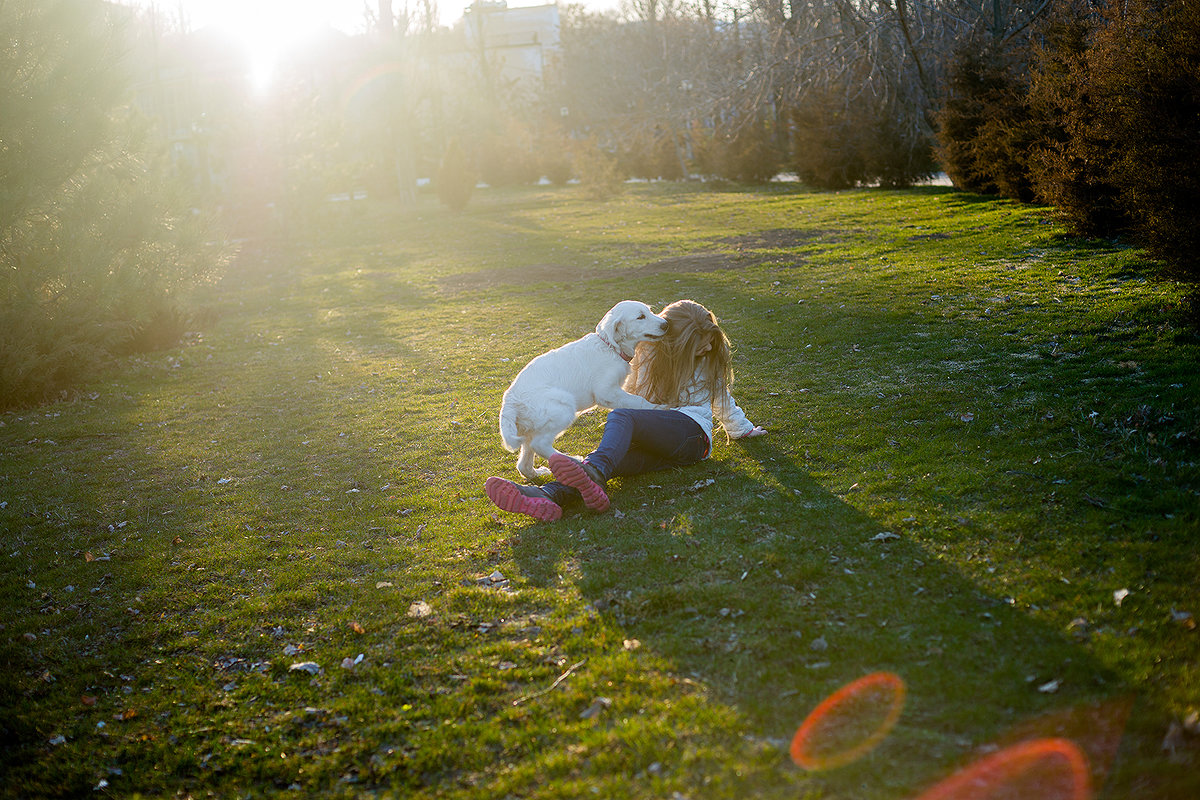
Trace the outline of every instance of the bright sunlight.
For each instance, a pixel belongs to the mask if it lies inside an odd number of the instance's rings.
[[[271,87],[279,63],[286,55],[325,29],[331,28],[352,34],[366,30],[369,15],[378,14],[379,0],[119,0],[125,4],[155,10],[165,26],[192,32],[214,27],[238,43],[247,56],[250,65],[248,79],[253,89],[261,94]],[[452,26],[474,0],[431,0],[442,25]],[[617,8],[620,0],[583,0],[582,5],[596,12]],[[555,0],[508,0],[509,7],[549,4]],[[404,0],[392,0],[393,13],[402,13],[406,6]]]
[[[354,33],[365,29],[367,5],[361,0],[182,0],[164,3],[153,0],[130,0],[134,4],[147,9],[154,8],[166,25],[190,31],[214,28],[238,43],[246,54],[250,65],[248,78],[254,90],[265,91],[271,84],[280,61],[289,51],[301,46],[319,32],[328,28]]]

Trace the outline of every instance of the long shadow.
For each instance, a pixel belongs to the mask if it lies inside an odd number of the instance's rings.
[[[9,416],[0,432],[0,531],[8,565],[0,581],[1,624],[8,631],[0,642],[0,771],[12,770],[13,783],[0,796],[83,796],[103,779],[125,791],[114,774],[134,774],[146,759],[164,759],[148,769],[188,785],[204,772],[197,764],[222,742],[207,726],[170,727],[187,712],[219,716],[228,708],[220,687],[257,677],[282,646],[272,631],[283,626],[298,639],[304,620],[324,616],[329,594],[350,597],[357,572],[387,555],[402,559],[410,546],[388,498],[426,479],[409,442],[396,442],[395,431],[348,423],[348,407],[376,416],[394,394],[442,392],[426,355],[396,334],[395,307],[408,312],[433,301],[383,269],[361,271],[345,280],[323,274],[294,254],[267,260],[251,249],[234,267],[223,303],[227,319],[190,346],[144,358],[92,401],[57,405]],[[351,308],[345,319],[323,319],[302,302],[314,283],[331,287],[319,297],[331,308]],[[348,547],[329,534],[342,515],[370,518]],[[161,736],[152,722],[186,739],[176,747]],[[301,574],[289,565],[308,561],[320,566]],[[270,607],[275,615],[256,618],[252,609]],[[379,450],[367,469],[360,454]],[[183,711],[160,707],[170,696]],[[190,689],[171,694],[175,682]]]
[[[1052,328],[996,340],[1013,321],[976,314],[953,318],[919,310],[916,296],[886,302],[843,297],[824,303],[810,295],[802,306],[780,301],[773,331],[750,331],[735,339],[760,367],[759,388],[792,391],[797,373],[859,425],[874,413],[895,418],[894,442],[876,454],[912,484],[923,471],[944,471],[945,490],[917,491],[916,503],[980,512],[980,520],[916,540],[889,530],[816,481],[787,445],[773,435],[744,445],[759,467],[746,470],[716,461],[681,472],[622,480],[615,502],[622,518],[578,517],[544,528],[514,545],[515,555],[528,578],[550,586],[569,565],[578,565],[578,585],[593,605],[633,637],[670,659],[682,674],[697,674],[756,722],[756,735],[783,740],[821,699],[846,682],[881,668],[901,674],[909,687],[909,708],[881,754],[891,763],[904,759],[928,779],[943,773],[953,759],[1047,713],[1125,697],[1134,689],[1087,647],[1087,630],[1053,627],[1000,592],[992,592],[939,556],[938,541],[954,538],[1012,543],[1013,559],[1054,546],[1056,525],[1080,537],[1084,552],[1056,554],[1038,566],[1135,574],[1142,568],[1134,522],[1140,517],[1171,512],[1136,497],[1119,498],[1120,471],[1137,472],[1130,454],[1096,466],[1088,456],[1034,469],[1004,448],[1053,444],[1055,453],[1106,452],[1107,438],[1052,420],[1093,399],[1093,381],[1115,370],[1102,359],[1058,351]],[[1142,701],[1130,719],[1130,764],[1113,779],[1126,787],[1148,784],[1131,770],[1165,764],[1159,750],[1168,710]],[[691,268],[682,284],[653,274],[641,286],[643,292],[689,293],[704,285],[703,300],[729,315],[752,299],[734,283],[711,281]],[[827,345],[854,341],[866,348],[900,348],[889,375],[872,374]],[[948,463],[913,464],[902,443],[914,436],[936,436]],[[987,529],[991,480],[1002,481],[998,508],[1008,514],[1004,529]],[[833,460],[854,450],[849,435],[811,448]],[[968,432],[958,423],[964,402],[989,424]],[[1086,318],[1080,335],[1107,337],[1108,323],[1099,316]],[[809,326],[816,349],[805,352],[790,335]],[[1019,526],[1039,513],[1055,515],[1028,532]],[[982,372],[971,348],[992,346]],[[995,200],[956,193],[955,202],[965,204]],[[983,461],[963,457],[963,446],[984,453]],[[1088,527],[1110,531],[1101,542],[1085,532]],[[597,276],[588,289],[602,290],[611,276]],[[1178,770],[1160,786],[1182,786]],[[864,777],[852,770],[843,789]],[[921,193],[950,193],[933,186]]]
[[[893,784],[892,767],[921,785],[944,773],[954,761],[1019,723],[1053,710],[1121,697],[1129,690],[1107,667],[1069,639],[987,592],[913,541],[893,534],[815,481],[770,435],[741,445],[760,467],[751,474],[716,460],[692,468],[623,480],[613,495],[617,516],[575,516],[520,540],[513,553],[531,582],[553,583],[564,560],[580,564],[579,586],[594,607],[644,645],[670,660],[679,674],[697,677],[744,714],[754,728],[745,733],[785,745],[805,715],[840,686],[874,671],[894,671],[908,686],[908,703],[900,722],[868,772],[850,770],[825,776],[830,788],[849,793],[863,781],[879,789]]]
[[[685,674],[697,676],[748,719],[749,735],[784,742],[813,707],[841,685],[876,669],[897,672],[909,687],[909,702],[900,723],[872,763],[879,776],[855,769],[826,776],[831,787],[847,797],[864,781],[882,793],[889,767],[903,765],[905,785],[925,784],[971,748],[1042,712],[1123,695],[1128,688],[1082,646],[987,591],[914,540],[881,536],[884,528],[813,477],[781,434],[737,444],[751,458],[715,459],[690,469],[623,480],[613,497],[623,516],[575,517],[520,538],[512,548],[525,578],[548,587],[557,581],[563,561],[579,564],[578,585],[595,608]],[[21,474],[5,487],[11,506],[0,519],[16,520],[14,549],[51,541],[64,552],[62,561],[32,594],[15,569],[6,577],[4,599],[24,617],[67,611],[46,628],[63,628],[47,658],[12,637],[0,653],[18,676],[3,688],[5,708],[60,694],[79,717],[75,730],[95,724],[73,701],[84,694],[101,694],[101,708],[122,707],[126,680],[163,652],[207,652],[218,645],[197,643],[189,628],[222,629],[216,594],[280,591],[254,575],[258,560],[287,555],[283,530],[319,526],[362,496],[356,491],[378,471],[338,465],[347,448],[367,449],[378,442],[362,431],[328,429],[329,418],[350,425],[340,406],[368,402],[360,385],[405,393],[479,389],[479,376],[458,376],[435,388],[436,376],[371,380],[366,359],[335,382],[290,373],[278,349],[253,346],[228,349],[249,368],[278,370],[276,397],[249,395],[262,381],[240,386],[236,370],[222,370],[187,400],[205,433],[194,454],[177,442],[169,459],[152,453],[171,432],[169,409],[159,416],[164,427],[130,434],[132,403],[111,402],[101,440],[43,457],[21,442]],[[331,302],[348,307],[379,297],[417,307],[437,302],[383,271],[348,282],[329,278]],[[433,358],[396,343],[394,322],[355,312],[352,331],[369,342],[388,341],[382,356],[427,373]],[[157,623],[135,599],[157,580],[173,611],[188,612],[186,591],[206,591],[211,617],[202,626],[179,618]],[[218,482],[234,464],[263,482],[262,502],[224,510]],[[307,351],[346,347],[340,323],[326,334],[291,320],[299,342],[295,365],[324,364]],[[207,576],[183,575],[201,533],[239,538],[242,550],[223,558],[206,552]],[[53,686],[38,677],[47,665],[82,657],[94,664],[96,677]],[[36,498],[31,512],[20,495],[41,485],[32,475],[39,468],[61,473],[60,489],[73,505],[53,510],[55,498]],[[135,496],[142,481],[178,486],[179,507],[140,507]],[[271,423],[272,403],[306,408],[311,428],[290,432]],[[790,380],[793,344],[771,343],[761,331],[756,338],[781,350],[759,383]],[[45,748],[43,732],[27,715],[17,733],[29,749],[4,753],[11,760]],[[408,466],[400,452],[386,457],[397,483],[421,481],[428,464]],[[300,589],[292,600],[298,620],[325,601],[319,593]],[[320,469],[312,499],[277,487]],[[184,668],[206,670],[214,687],[229,679],[210,664],[179,659]],[[469,445],[496,449],[489,416],[486,432],[465,437]],[[321,580],[332,584],[351,569],[330,558]],[[247,295],[247,304],[279,301],[279,285]],[[83,794],[95,783],[94,772],[83,768],[72,783]],[[230,521],[207,531],[204,515],[215,509]],[[193,539],[176,546],[164,533],[177,527]],[[308,275],[279,273],[282,281],[299,284]],[[832,373],[837,383],[852,381],[843,366]],[[964,378],[949,388],[967,394],[971,382]],[[605,289],[603,277],[577,291]],[[335,497],[336,506],[321,506],[321,492]],[[154,580],[140,573],[157,568],[168,571]],[[123,496],[141,516],[125,516]],[[674,292],[669,274],[655,280]],[[80,653],[68,650],[90,636]],[[261,433],[246,433],[261,419]],[[736,292],[714,290],[732,301]]]

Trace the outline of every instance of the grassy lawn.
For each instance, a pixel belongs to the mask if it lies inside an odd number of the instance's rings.
[[[1096,797],[1200,797],[1200,737],[1171,729],[1200,707],[1200,523],[1200,339],[1177,320],[1179,289],[1152,281],[1137,250],[1067,238],[1040,210],[936,188],[815,194],[782,186],[752,191],[647,184],[605,203],[586,200],[576,188],[480,193],[460,216],[423,197],[416,211],[361,202],[279,240],[245,243],[237,262],[205,298],[209,321],[182,348],[145,357],[69,402],[0,416],[3,796],[581,798],[909,798],[1010,741],[1066,735],[1087,754]],[[501,392],[528,358],[586,333],[617,299],[640,299],[657,307],[687,296],[720,315],[735,345],[736,398],[768,437],[715,444],[712,458],[697,467],[614,482],[614,512],[539,525],[495,512],[481,490],[488,475],[519,477],[495,430]],[[793,764],[787,748],[805,716],[839,687],[878,670],[900,675],[907,693],[899,721],[879,745],[847,765],[810,772]],[[585,415],[559,446],[581,454],[597,441],[604,414]]]

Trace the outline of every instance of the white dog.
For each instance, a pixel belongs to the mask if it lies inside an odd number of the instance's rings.
[[[517,470],[529,480],[552,474],[547,467],[534,468],[535,455],[547,460],[556,453],[553,443],[581,413],[593,407],[653,409],[661,407],[622,389],[636,345],[640,342],[659,338],[667,329],[667,321],[656,315],[644,303],[626,300],[615,305],[601,320],[593,333],[536,357],[522,369],[504,393],[499,416],[499,429],[505,447],[512,452],[519,452]]]

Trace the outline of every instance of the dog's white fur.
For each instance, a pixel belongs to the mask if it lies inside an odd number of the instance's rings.
[[[518,374],[504,394],[499,415],[499,429],[505,447],[512,452],[519,452],[517,470],[531,480],[551,474],[546,467],[534,467],[535,455],[547,460],[557,452],[553,443],[583,412],[593,407],[653,409],[660,407],[624,390],[622,385],[629,373],[628,363],[638,343],[660,337],[667,330],[667,320],[655,315],[645,303],[627,300],[616,304],[600,321],[595,332],[534,358]]]

